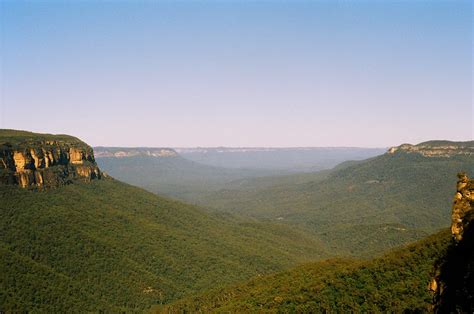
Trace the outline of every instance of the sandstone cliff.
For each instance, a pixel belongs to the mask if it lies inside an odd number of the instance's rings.
[[[430,284],[430,288],[434,293],[434,310],[438,313],[474,313],[474,204],[474,180],[470,180],[465,173],[458,174],[457,190],[453,202],[451,231],[453,238],[453,243],[448,249],[445,255],[438,262],[435,268],[436,273]]]
[[[469,180],[465,173],[461,173],[458,175],[457,190],[454,198],[452,214],[452,219],[451,230],[454,240],[458,243],[463,240],[464,231],[467,229],[470,223],[473,219],[474,201],[474,180]]]
[[[390,148],[388,151],[389,154],[402,153],[418,154],[427,157],[451,157],[459,155],[468,156],[474,156],[474,141],[462,142],[440,141],[429,141],[431,142],[426,142],[415,145],[407,144],[403,144],[399,146]]]
[[[102,174],[95,162],[92,148],[83,142],[73,137],[62,135],[37,134],[23,131],[4,130],[0,130],[0,184],[5,184],[18,185],[24,188],[31,187],[52,187],[70,183],[76,180],[88,181],[101,178]]]

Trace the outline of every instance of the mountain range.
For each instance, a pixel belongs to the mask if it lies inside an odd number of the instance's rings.
[[[222,173],[236,171],[228,168],[213,168],[190,161],[178,155],[174,158],[131,158],[99,159],[99,164],[111,174],[129,183],[143,187],[153,192],[174,197],[200,206],[209,212],[226,213],[263,222],[270,222],[297,228],[324,242],[333,251],[356,256],[373,256],[382,250],[418,239],[449,225],[449,214],[453,179],[459,171],[474,172],[473,142],[430,141],[414,145],[405,144],[388,149],[384,154],[360,161],[345,161],[332,169],[317,172],[303,173],[267,174],[239,171],[245,178],[229,175],[224,181]],[[196,180],[193,185],[184,186],[182,182],[191,178]]]
[[[474,172],[473,142],[429,142],[416,145],[403,145],[388,150],[385,154],[360,161],[349,161],[322,172],[276,174],[266,169],[244,171],[200,164],[182,157],[174,149],[108,149],[95,156],[91,147],[75,137],[0,129],[0,310],[4,312],[98,312],[141,312],[149,309],[160,312],[226,312],[269,311],[297,312],[342,310],[353,311],[383,311],[426,310],[432,296],[426,289],[432,277],[438,285],[444,285],[446,275],[437,275],[436,264],[454,250],[447,230],[425,237],[450,225],[451,199],[456,190],[455,179],[459,171]],[[205,184],[213,171],[216,179],[212,188],[192,191],[194,205],[170,197],[167,192],[159,189],[164,174],[171,178],[177,173],[197,187],[201,175]],[[464,219],[472,208],[470,185],[458,184],[460,211],[456,219]],[[118,180],[149,187],[157,182],[155,194]]]

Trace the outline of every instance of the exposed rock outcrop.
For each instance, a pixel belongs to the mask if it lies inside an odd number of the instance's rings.
[[[429,286],[430,290],[434,291],[434,310],[438,313],[474,313],[474,204],[474,180],[470,180],[465,173],[458,174],[457,190],[453,202],[451,231],[453,238],[453,242],[446,252],[445,256],[439,260],[435,268],[435,275]]]
[[[24,188],[37,187],[41,188],[57,186],[70,183],[77,179],[84,181],[89,181],[95,179],[100,179],[102,175],[95,161],[93,151],[91,147],[79,140],[73,137],[48,135],[35,136],[35,133],[27,133],[28,136],[21,132],[17,134],[10,130],[0,130],[0,184],[18,185]],[[8,131],[8,136],[3,135]]]
[[[474,209],[474,180],[469,180],[465,173],[461,173],[458,175],[457,190],[454,199],[452,213],[452,218],[451,231],[454,239],[458,244],[463,238],[464,230],[467,229],[472,219],[472,212]]]
[[[402,152],[407,153],[417,154],[421,155],[425,157],[451,157],[459,155],[470,156],[474,156],[474,141],[464,142],[436,141],[432,141],[421,143],[417,145],[405,144],[395,147],[391,147],[388,151],[389,154],[393,154]]]

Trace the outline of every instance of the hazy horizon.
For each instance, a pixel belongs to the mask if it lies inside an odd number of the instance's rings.
[[[143,147],[354,147],[381,148],[438,139],[468,141],[474,138],[474,115],[472,104],[472,7],[471,1],[349,2],[312,1],[241,1],[75,2],[50,1],[40,2],[2,1],[0,5],[0,127],[47,133],[61,133],[77,136],[92,146]]]
[[[359,149],[357,148],[366,149],[385,149],[389,147],[368,147],[346,146],[168,146],[170,147],[162,146],[108,146],[98,145],[92,147],[115,148],[120,148],[133,149],[144,148],[142,149],[151,148],[159,148],[182,149],[243,149],[320,149],[318,148],[325,149]]]
[[[90,145],[94,148],[113,148],[136,149],[148,149],[146,148],[154,149],[158,148],[169,149],[236,149],[388,149],[392,147],[392,146],[227,146],[223,145],[215,146],[151,146],[147,145],[143,146],[128,146],[106,145]],[[465,140],[455,141],[448,139],[432,139],[428,141],[440,141],[463,142],[471,142],[474,140]],[[70,135],[74,136],[73,134],[59,133],[46,133],[44,134],[61,135]],[[415,145],[424,143],[420,142],[418,143],[400,143],[394,146],[398,146],[406,144],[410,144]],[[32,132],[29,130],[6,129],[0,129],[0,130],[6,130],[21,131]],[[38,132],[39,133],[45,133],[43,132]]]

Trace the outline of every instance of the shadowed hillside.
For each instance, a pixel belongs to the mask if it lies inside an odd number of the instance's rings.
[[[437,262],[437,270],[431,285],[436,292],[434,308],[437,313],[470,313],[474,312],[474,231],[473,223],[474,219],[474,180],[469,180],[466,174],[460,172],[457,187],[457,191],[454,198],[451,229],[453,240],[445,255],[440,258]]]
[[[103,180],[95,182],[75,184],[44,192],[30,191],[11,186],[0,186],[0,233],[1,259],[0,302],[2,310],[27,310],[56,311],[74,308],[92,311],[99,310],[142,309],[161,300],[165,302],[187,294],[227,283],[236,282],[258,274],[279,270],[304,261],[327,256],[323,245],[296,230],[265,224],[242,223],[203,213],[195,207],[163,198],[113,180]]]
[[[366,312],[370,313],[385,312],[427,312],[431,305],[432,295],[428,289],[428,285],[435,261],[444,254],[450,242],[450,233],[446,230],[415,243],[370,261],[362,261],[347,259],[330,260],[301,266],[289,271],[267,276],[257,277],[246,283],[212,291],[193,297],[181,300],[164,307],[154,307],[155,312],[173,313],[194,312],[217,313],[233,313],[256,312],[281,313],[295,312],[299,313]]]

